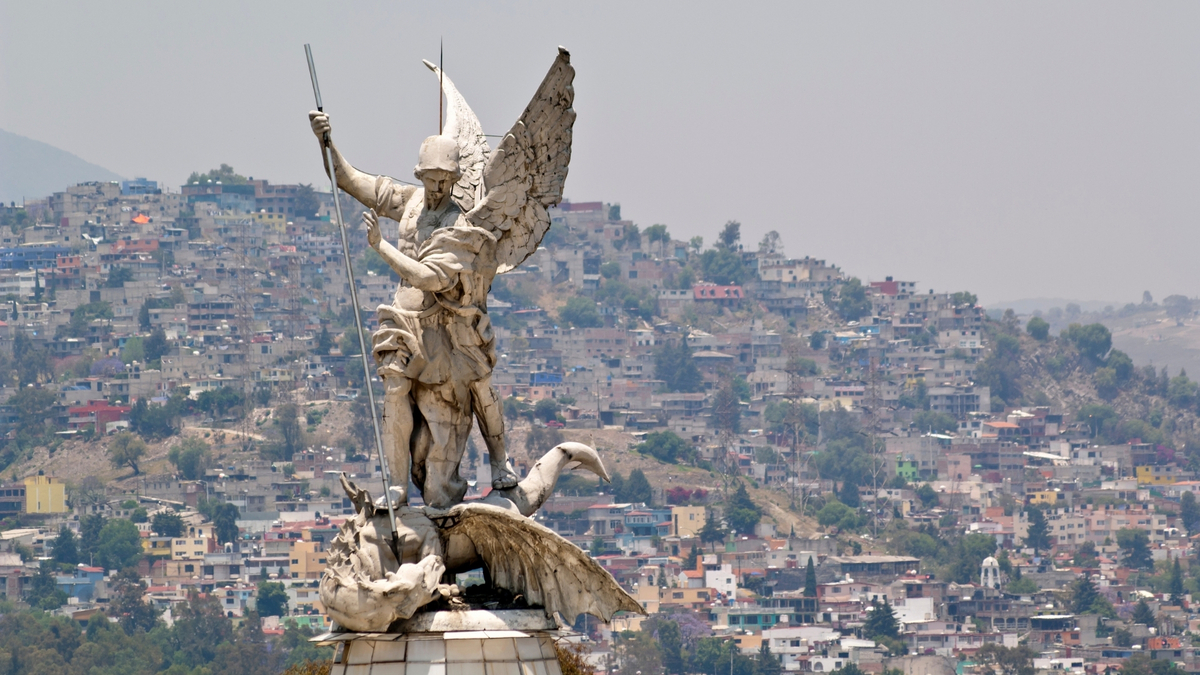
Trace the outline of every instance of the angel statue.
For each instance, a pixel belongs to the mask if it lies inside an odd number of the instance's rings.
[[[321,601],[339,626],[359,632],[387,631],[429,604],[461,598],[453,575],[483,566],[490,585],[507,590],[567,625],[584,612],[609,620],[616,611],[644,611],[588,553],[529,518],[552,493],[560,472],[579,466],[609,479],[596,450],[579,443],[563,442],[539,459],[520,482],[508,466],[501,408],[490,378],[497,358],[486,299],[495,276],[516,267],[535,251],[551,223],[546,208],[560,202],[570,157],[574,71],[567,51],[562,49],[525,112],[492,152],[477,119],[451,81],[433,65],[450,105],[443,133],[424,140],[415,172],[421,188],[357,171],[333,148],[338,186],[364,204],[369,244],[402,279],[391,304],[378,307],[379,328],[372,334],[373,356],[386,389],[383,437],[394,486],[406,486],[410,475],[427,505],[410,507],[402,487],[395,519],[366,492],[343,478],[343,487],[357,510],[332,543],[320,586]],[[488,447],[494,474],[493,490],[482,499],[463,501],[467,485],[458,472],[472,422],[477,419]],[[310,124],[319,138],[329,133],[329,117],[313,111]],[[396,244],[384,238],[380,215],[400,223]]]
[[[334,146],[332,153],[339,187],[369,209],[364,215],[371,245],[402,278],[391,304],[378,307],[379,327],[372,336],[373,354],[385,391],[382,436],[397,502],[406,504],[409,473],[427,504],[444,509],[462,501],[468,485],[458,472],[473,418],[477,419],[489,453],[494,489],[512,489],[518,481],[507,459],[502,408],[490,378],[495,362],[494,337],[485,302],[495,274],[513,269],[535,251],[551,222],[545,208],[559,203],[568,166],[573,122],[573,69],[563,49],[521,117],[492,153],[478,120],[449,78],[430,62],[424,62],[440,77],[449,106],[444,132],[423,141],[414,173],[423,186],[405,185],[389,177],[364,173],[350,165]],[[383,239],[377,216],[385,216],[400,223],[396,245]],[[321,139],[331,130],[327,113],[309,112],[313,132]]]

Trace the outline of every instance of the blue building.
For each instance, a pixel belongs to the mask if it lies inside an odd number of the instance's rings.
[[[123,196],[132,195],[138,195],[157,194],[160,192],[156,181],[151,181],[142,177],[138,177],[132,180],[121,181],[121,193]]]
[[[92,567],[79,564],[72,576],[60,576],[56,577],[57,586],[67,593],[69,597],[76,598],[82,601],[90,601],[95,597],[96,584],[104,579],[104,569],[100,567]]]
[[[70,248],[62,246],[24,246],[16,247],[0,248],[0,269],[13,270],[25,270],[55,267],[57,257],[70,254]]]

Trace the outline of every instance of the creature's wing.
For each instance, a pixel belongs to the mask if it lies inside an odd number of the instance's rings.
[[[560,47],[558,56],[530,103],[488,161],[483,173],[484,197],[467,216],[470,222],[494,233],[498,238],[497,257],[501,274],[515,268],[537,249],[551,222],[545,208],[558,204],[561,200],[571,152],[572,130],[576,115],[572,107],[574,93],[572,85],[574,74],[568,51]]]
[[[439,67],[426,60],[425,65],[441,78],[443,91],[447,99],[447,115],[442,134],[454,138],[459,146],[462,175],[453,189],[452,197],[465,214],[476,206],[482,194],[484,168],[491,151],[479,120],[448,76],[441,73]]]
[[[516,594],[522,594],[530,605],[543,606],[548,614],[559,612],[571,624],[580,613],[588,613],[608,621],[619,610],[645,613],[640,604],[620,587],[610,574],[578,547],[547,528],[519,514],[496,506],[475,502],[459,504],[451,509],[445,534],[461,534],[471,540],[487,567],[493,583]]]

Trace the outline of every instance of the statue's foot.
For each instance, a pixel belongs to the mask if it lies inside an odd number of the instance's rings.
[[[392,509],[398,509],[408,505],[408,500],[407,491],[398,487],[392,486],[388,495],[391,500]],[[376,508],[381,509],[385,509],[389,506],[382,496],[376,500]]]
[[[492,468],[493,477],[492,482],[493,489],[501,490],[515,488],[519,481],[519,477],[510,469],[504,465],[498,466],[493,463]]]

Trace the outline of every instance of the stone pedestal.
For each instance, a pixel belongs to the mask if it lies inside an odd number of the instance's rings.
[[[331,675],[562,675],[554,647],[555,625],[541,610],[469,610],[432,612],[419,614],[398,626],[398,632],[380,633],[330,633],[314,638],[314,642],[336,646],[336,651]]]

